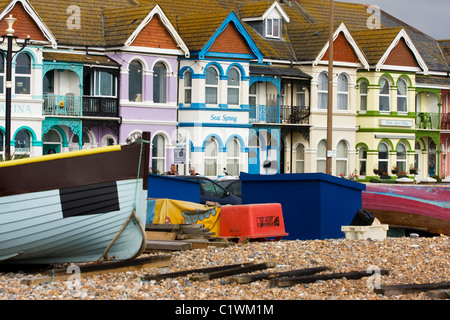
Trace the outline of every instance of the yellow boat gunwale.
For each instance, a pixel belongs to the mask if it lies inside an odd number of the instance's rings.
[[[0,164],[0,168],[28,164],[40,162],[49,161],[68,158],[83,156],[109,152],[115,152],[121,150],[121,145],[112,145],[114,146],[99,147],[90,149],[73,151],[62,153],[53,154],[34,157],[28,158],[24,158],[15,160],[1,161]]]

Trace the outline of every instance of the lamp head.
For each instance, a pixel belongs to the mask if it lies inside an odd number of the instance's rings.
[[[14,21],[18,20],[11,15],[7,18],[5,18],[6,24],[7,22],[8,28],[7,27],[6,32],[8,36],[12,36],[14,34],[15,30],[13,28]]]

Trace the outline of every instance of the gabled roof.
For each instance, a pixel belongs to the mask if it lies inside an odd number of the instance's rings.
[[[35,10],[29,3],[28,1],[24,0],[14,0],[12,1],[2,1],[1,6],[2,10],[0,14],[0,20],[6,17],[15,9],[16,5],[22,5],[26,12],[36,24],[39,28],[45,38],[51,43],[52,47],[57,47],[57,42],[55,37],[51,31],[43,21],[39,15]]]
[[[289,17],[276,0],[272,4],[265,2],[253,2],[247,3],[239,7],[239,14],[243,21],[247,21],[262,20],[266,19],[269,14],[274,10],[276,10],[286,22],[289,22]]]
[[[382,69],[393,49],[398,45],[400,40],[403,39],[414,56],[418,64],[426,75],[428,72],[428,68],[425,62],[419,53],[411,39],[403,28],[390,28],[386,29],[370,29],[353,32],[355,38],[358,43],[365,53],[371,65],[378,71]]]

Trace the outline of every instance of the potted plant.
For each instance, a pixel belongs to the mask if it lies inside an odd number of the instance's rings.
[[[409,170],[410,174],[417,174],[418,170],[413,163],[412,165],[411,163]]]
[[[398,173],[398,169],[396,165],[395,164],[392,168],[391,173],[392,171],[392,174],[396,175]]]
[[[374,166],[373,170],[374,174],[379,175],[380,173],[380,171],[377,166]]]

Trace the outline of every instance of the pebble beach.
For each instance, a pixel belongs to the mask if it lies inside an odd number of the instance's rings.
[[[339,239],[300,241],[301,240],[255,242],[236,244],[223,248],[211,246],[204,249],[187,250],[161,254],[171,254],[171,262],[168,267],[152,268],[116,273],[108,273],[87,277],[80,276],[79,281],[55,281],[48,283],[32,285],[21,284],[21,280],[28,277],[36,277],[41,274],[24,271],[0,272],[0,300],[194,300],[427,300],[432,299],[425,293],[404,294],[393,296],[385,296],[374,292],[373,286],[415,283],[433,283],[450,281],[450,237],[443,235],[435,237],[394,237],[381,240],[359,240]],[[166,279],[161,281],[144,281],[144,276],[199,268],[251,262],[259,263],[273,261],[276,267],[265,270],[267,272],[280,272],[303,268],[323,266],[329,267],[331,272],[341,272],[388,269],[390,274],[367,277],[357,280],[349,280],[344,278],[290,286],[286,288],[272,287],[268,279],[245,284],[236,284],[227,277],[204,281],[193,281],[191,276]]]

